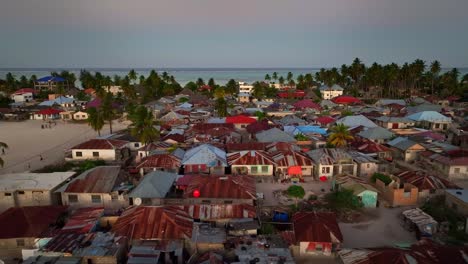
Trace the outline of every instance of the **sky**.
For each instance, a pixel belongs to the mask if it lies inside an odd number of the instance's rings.
[[[368,64],[373,62],[386,63],[394,62],[401,63],[419,58],[428,62],[437,59],[446,67],[468,67],[468,25],[468,0],[234,0],[39,0],[0,0],[0,68],[20,68],[51,67],[80,68],[87,67],[138,68],[147,67],[166,68],[189,67],[259,67],[263,68],[286,67],[330,67],[350,63],[356,56]]]

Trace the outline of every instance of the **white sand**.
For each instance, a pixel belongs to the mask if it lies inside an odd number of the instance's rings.
[[[52,129],[46,128],[41,130],[41,125],[44,121],[34,120],[28,120],[21,122],[0,122],[0,142],[6,142],[9,147],[6,151],[6,155],[0,154],[5,163],[4,168],[0,168],[0,174],[4,173],[19,172],[33,170],[64,160],[64,154],[66,150],[75,145],[97,136],[97,133],[86,124],[65,123],[59,119],[56,126],[52,125]],[[114,131],[127,127],[114,120],[113,125]],[[101,136],[109,133],[109,126],[106,124],[101,132]],[[44,160],[39,159],[41,154]]]

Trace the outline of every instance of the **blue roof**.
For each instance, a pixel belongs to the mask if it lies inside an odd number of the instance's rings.
[[[425,111],[417,113],[407,116],[408,120],[409,119],[417,121],[430,121],[435,122],[433,121],[446,122],[450,122],[451,120],[451,118],[445,116],[437,112],[433,111]]]
[[[61,77],[57,76],[47,76],[43,77],[37,80],[37,82],[65,82],[65,79]]]
[[[327,134],[327,130],[319,126],[304,125],[302,126],[297,126],[297,128],[300,132],[304,134],[309,133],[316,133],[318,134],[325,135]]]

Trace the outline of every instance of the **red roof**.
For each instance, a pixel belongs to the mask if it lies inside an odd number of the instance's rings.
[[[300,109],[310,108],[320,110],[322,109],[321,106],[314,102],[310,99],[305,99],[300,101],[299,101],[293,104],[294,107]]]
[[[337,104],[358,104],[363,103],[360,100],[352,96],[342,95],[343,96],[339,96],[332,99],[333,102]]]
[[[256,119],[248,116],[242,115],[238,115],[236,116],[232,116],[226,117],[226,123],[239,124],[251,124],[256,122]]]
[[[246,126],[247,133],[248,132],[252,134],[255,134],[262,131],[267,130],[274,127],[275,126],[270,124],[269,125],[268,120],[259,120],[261,121],[257,121]]]
[[[229,151],[233,151],[252,150],[265,150],[266,146],[270,143],[258,142],[249,142],[247,143],[230,143],[226,144],[226,150]]]
[[[96,93],[95,89],[91,88],[88,88],[84,90],[84,93],[87,94],[92,95],[90,94],[95,94]]]
[[[136,169],[145,168],[161,168],[170,169],[179,168],[181,165],[181,160],[173,155],[171,154],[156,154],[147,157],[142,160],[136,167],[138,168]]]
[[[339,242],[343,241],[343,237],[337,222],[336,220],[336,216],[334,213],[326,212],[299,212],[294,214],[292,220],[294,228],[294,234],[296,243],[303,242],[332,242],[332,234]]]
[[[170,134],[165,136],[160,140],[165,141],[169,140],[174,141],[180,143],[184,143],[185,139],[185,136],[181,134]]]
[[[70,182],[66,188],[64,192],[71,193],[110,193],[114,187],[117,181],[121,169],[120,166],[100,166],[85,172]]]
[[[302,98],[306,96],[305,92],[301,90],[298,90],[294,92],[282,92],[278,93],[278,96],[281,98],[291,98],[289,97],[296,98]]]
[[[125,211],[121,215],[113,226],[112,231],[118,235],[122,236],[126,236],[130,239],[134,240],[143,239],[186,239],[191,237],[193,226],[193,219],[183,210],[175,206],[160,207],[152,206],[141,206],[137,207],[131,207]]]
[[[351,146],[360,152],[366,154],[382,152],[390,152],[390,148],[387,147],[381,144],[376,143],[367,139],[362,139],[364,140],[356,140],[351,143]]]
[[[56,115],[64,111],[56,109],[50,108],[47,109],[43,109],[37,112],[36,113],[36,114],[45,115]]]
[[[41,235],[49,229],[52,224],[56,223],[59,216],[66,212],[67,207],[63,206],[28,206],[26,207],[13,207],[0,214],[0,239],[17,238],[23,238],[27,237],[34,238],[42,237]]]
[[[327,116],[320,116],[322,117],[318,117],[314,120],[318,123],[323,124],[321,125],[326,125],[332,123],[336,121],[334,118]]]
[[[34,94],[37,92],[32,88],[22,88],[14,92],[14,95],[21,95],[26,93],[30,93]]]
[[[102,139],[92,139],[77,145],[71,148],[72,149],[78,149],[76,150],[83,149],[93,149],[91,150],[98,149],[120,149],[124,147],[124,146],[130,142],[126,141],[120,140]]]
[[[92,207],[90,208],[80,208],[75,211],[67,221],[65,225],[62,229],[62,231],[70,232],[83,233],[87,233],[92,231],[100,217],[103,216],[104,208],[100,207]]]
[[[256,190],[254,177],[248,176],[226,176],[222,177],[214,176],[197,176],[199,175],[193,177],[184,194],[184,198],[193,198],[193,190],[199,190],[200,194],[199,198],[210,198],[243,199],[256,199]]]
[[[148,144],[147,144],[139,149],[137,150],[140,151],[147,151],[149,152],[155,150],[165,150],[172,147],[173,146],[169,143],[163,142],[152,142]]]
[[[181,207],[193,218],[203,220],[228,219],[253,218],[257,217],[256,216],[256,210],[255,206],[246,204],[202,204],[198,205],[186,205]]]

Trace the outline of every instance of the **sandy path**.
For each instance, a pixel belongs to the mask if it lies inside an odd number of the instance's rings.
[[[0,173],[19,172],[37,169],[49,164],[52,164],[63,160],[65,150],[88,139],[96,137],[97,133],[86,124],[65,123],[62,121],[58,121],[56,126],[52,125],[52,129],[41,129],[42,121],[36,120],[29,120],[22,122],[0,122],[0,142],[5,142],[10,146],[6,151],[6,155],[2,155],[2,159],[5,161],[4,168],[0,168]],[[113,125],[114,131],[126,127],[114,120]],[[107,124],[102,131],[104,135],[109,132]],[[40,154],[44,160],[40,161]]]

